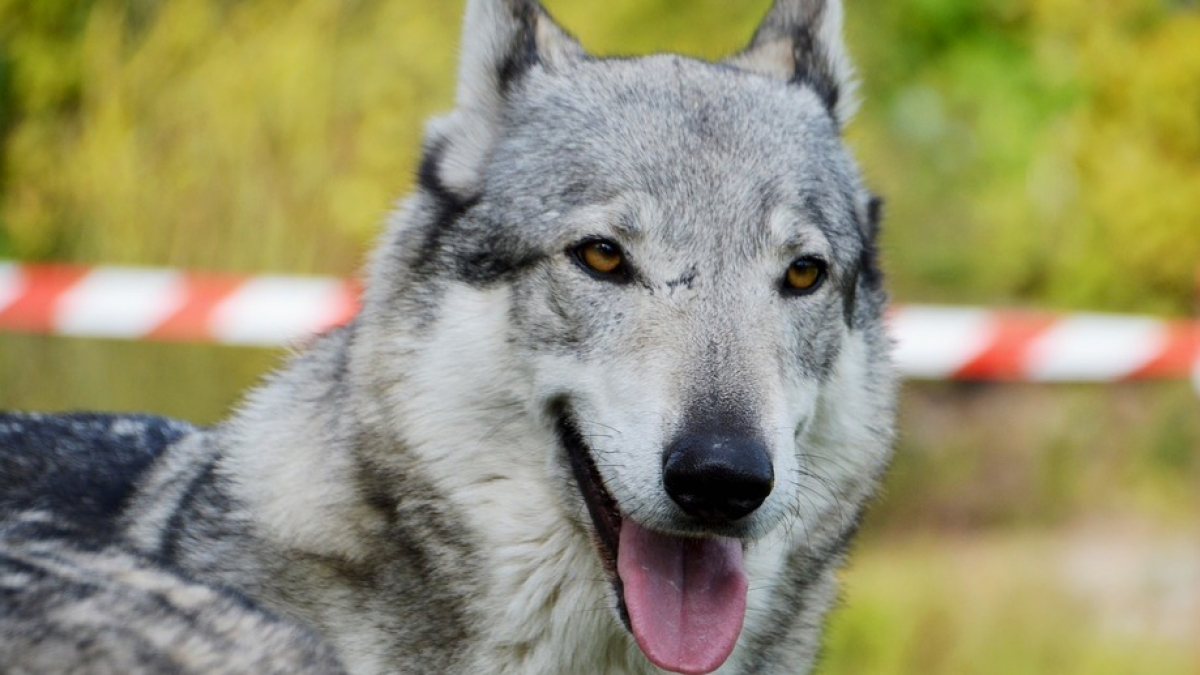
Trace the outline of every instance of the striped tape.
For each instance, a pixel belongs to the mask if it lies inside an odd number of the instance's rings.
[[[354,283],[331,277],[266,276],[245,277],[195,273],[164,269],[0,263],[0,331],[131,339],[197,341],[239,345],[270,346],[291,343],[349,320],[358,309],[358,288]],[[897,366],[904,375],[915,378],[1026,381],[1107,381],[1150,378],[1192,378],[1200,387],[1200,323],[1106,314],[1056,314],[910,305],[893,309],[889,317]]]
[[[895,307],[889,318],[891,333],[896,342],[894,356],[901,373],[913,378],[1052,382],[1073,381],[1101,382],[1134,379],[1193,378],[1200,388],[1200,323],[1157,319],[1148,317],[1091,313],[1062,315],[1032,312],[920,306]]]
[[[358,309],[358,289],[352,282],[328,277],[264,276],[247,277],[194,273],[164,269],[105,267],[88,268],[68,265],[20,265],[0,262],[0,331],[131,339],[197,341],[236,345],[268,346],[286,344],[348,321]]]

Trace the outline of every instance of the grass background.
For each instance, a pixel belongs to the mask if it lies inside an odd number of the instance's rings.
[[[410,188],[424,118],[450,107],[461,1],[418,0],[0,0],[0,258],[182,266],[236,272],[354,273],[393,200]],[[849,135],[871,184],[889,199],[883,251],[896,300],[1194,315],[1200,262],[1200,15],[1195,2],[1160,0],[848,0],[848,37],[864,78],[865,104]],[[847,574],[847,603],[834,620],[823,670],[828,673],[1200,673],[1200,416],[1196,396],[1185,383],[1144,383],[1110,387],[932,384],[905,387],[898,459]],[[0,335],[0,408],[151,410],[207,423],[219,419],[279,357],[271,351]],[[548,0],[548,8],[596,53],[635,53],[663,49],[714,58],[736,50],[748,38],[769,0]]]

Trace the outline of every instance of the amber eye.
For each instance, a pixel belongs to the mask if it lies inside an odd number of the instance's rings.
[[[608,277],[622,275],[625,267],[625,259],[621,248],[615,243],[604,240],[593,240],[581,244],[573,250],[574,256],[585,268],[594,273]]]
[[[802,257],[793,262],[788,268],[783,285],[785,291],[794,294],[805,294],[816,290],[821,284],[825,278],[826,266],[823,260],[813,257]]]

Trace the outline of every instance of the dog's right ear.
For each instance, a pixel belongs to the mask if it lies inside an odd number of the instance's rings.
[[[727,60],[732,65],[813,89],[842,128],[848,123],[856,108],[854,71],[843,40],[843,12],[841,0],[776,0],[756,31],[749,46],[742,52]]]
[[[496,138],[506,99],[530,71],[538,67],[554,70],[584,57],[584,51],[577,41],[557,25],[537,0],[468,0],[464,18],[455,110],[448,115],[433,121],[427,131],[426,154],[436,148],[438,157],[437,173],[442,185],[462,198],[470,198],[477,190],[480,173]]]

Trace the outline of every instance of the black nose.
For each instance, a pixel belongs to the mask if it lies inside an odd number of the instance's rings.
[[[732,521],[749,515],[763,503],[773,487],[773,468],[766,447],[761,441],[745,436],[703,433],[683,436],[670,445],[664,459],[663,482],[668,494],[687,514],[710,521]]]

